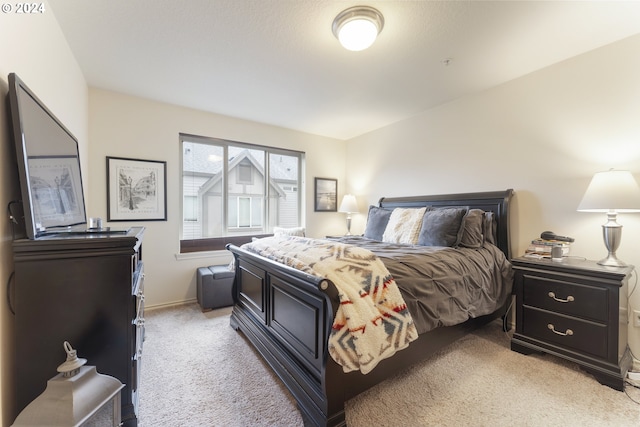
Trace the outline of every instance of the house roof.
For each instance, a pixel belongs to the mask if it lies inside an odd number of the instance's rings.
[[[580,54],[640,33],[640,1],[516,1],[294,0],[94,0],[80,4],[75,0],[48,0],[50,6],[89,85],[167,103],[341,139],[349,139],[467,95],[479,92]],[[331,33],[332,20],[345,8],[360,4],[372,5],[384,15],[385,25],[373,47],[357,53],[343,49]]]
[[[211,161],[209,156],[221,156],[221,151],[219,147],[211,146],[206,144],[194,143],[185,141],[183,145],[183,173],[188,174],[195,173],[201,175],[214,175],[218,173],[222,170],[222,160]],[[298,170],[297,159],[294,157],[276,154],[272,154],[273,161],[270,164],[270,177],[275,180],[296,182],[298,178]],[[240,159],[247,157],[254,163],[259,170],[264,171],[264,159],[257,156],[250,155],[249,150],[235,147],[230,147],[229,152],[231,158],[230,165],[231,167],[239,162]]]
[[[230,148],[230,156],[229,169],[231,170],[240,164],[245,160],[249,161],[256,170],[258,170],[261,175],[264,176],[264,156],[259,160],[251,154],[251,150],[247,149],[242,149]],[[200,171],[200,175],[210,175],[210,178],[199,187],[199,192],[207,192],[222,179],[222,161],[210,162],[216,166],[210,170],[218,170],[214,173],[207,171]],[[273,175],[274,171],[273,168],[270,173],[269,182],[278,195],[284,197],[285,193],[280,184],[282,184],[282,179],[287,180],[293,179],[290,177],[283,177],[279,179]],[[184,171],[186,174],[188,165],[184,165]],[[196,162],[194,163],[198,164],[201,162]],[[202,144],[194,144],[198,145]]]

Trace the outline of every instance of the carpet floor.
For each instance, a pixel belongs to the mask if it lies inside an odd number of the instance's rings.
[[[593,377],[573,364],[548,355],[526,356],[510,351],[509,334],[502,332],[500,322],[495,322],[463,338],[427,360],[346,402],[346,419],[349,427],[391,426],[485,426],[489,427],[544,426],[640,426],[640,390],[627,385],[624,393],[599,384]],[[229,325],[230,307],[202,313],[197,304],[179,306],[147,311],[140,391],[140,427],[195,427],[302,426],[302,419],[290,394],[241,333],[234,331]]]

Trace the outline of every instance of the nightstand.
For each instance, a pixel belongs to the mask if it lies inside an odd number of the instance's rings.
[[[524,354],[539,352],[551,354],[574,362],[593,375],[601,383],[618,390],[623,390],[625,377],[633,361],[627,343],[627,327],[628,323],[627,306],[627,283],[634,267],[610,267],[600,266],[594,261],[565,258],[560,262],[544,259],[515,258],[512,262],[515,274],[516,314],[516,330],[511,341],[511,349]]]

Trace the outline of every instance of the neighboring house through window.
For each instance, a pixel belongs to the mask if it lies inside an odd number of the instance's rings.
[[[181,232],[181,252],[222,249],[226,243],[241,243],[254,237],[271,233],[274,227],[302,227],[303,192],[298,190],[302,185],[304,153],[300,152],[199,136],[180,134],[182,156],[182,190],[183,218]]]

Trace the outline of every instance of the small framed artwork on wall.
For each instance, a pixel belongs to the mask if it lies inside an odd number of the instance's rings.
[[[167,219],[166,183],[166,161],[160,161],[107,157],[107,221],[114,221],[163,221]]]
[[[315,178],[315,195],[314,210],[317,212],[337,212],[337,179],[325,178]]]

